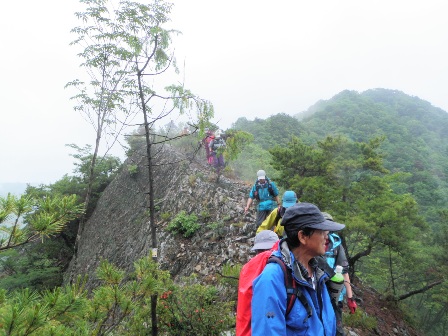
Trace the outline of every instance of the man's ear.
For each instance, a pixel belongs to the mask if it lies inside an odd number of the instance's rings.
[[[303,246],[304,243],[305,245],[307,241],[306,237],[308,236],[304,235],[303,230],[299,230],[297,234],[298,235],[298,239]]]

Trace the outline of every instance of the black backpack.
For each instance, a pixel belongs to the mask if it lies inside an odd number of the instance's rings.
[[[258,179],[255,183],[255,187],[254,198],[260,201],[259,192],[260,188],[261,190],[261,185]],[[268,185],[268,190],[269,194],[273,197],[276,197],[277,195],[275,193],[271,183],[269,179],[266,176],[267,187]]]
[[[226,145],[225,141],[221,138],[216,138],[212,140],[212,142],[211,147],[213,151],[217,151],[219,148],[223,148],[227,146]]]

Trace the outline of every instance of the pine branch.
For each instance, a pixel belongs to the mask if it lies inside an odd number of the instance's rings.
[[[399,296],[396,300],[399,301],[403,300],[407,298],[416,294],[422,293],[442,283],[444,281],[442,280],[438,280],[438,281],[423,287],[417,290],[411,291],[405,294]]]

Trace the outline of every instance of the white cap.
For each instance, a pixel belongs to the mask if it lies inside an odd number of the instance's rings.
[[[260,170],[258,171],[257,172],[257,176],[258,180],[263,179],[264,179],[266,178],[266,174],[264,170]]]
[[[335,273],[341,273],[342,274],[343,267],[341,265],[337,265],[335,269]]]

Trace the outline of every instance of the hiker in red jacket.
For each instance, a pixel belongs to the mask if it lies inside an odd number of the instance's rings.
[[[239,278],[237,307],[236,326],[236,336],[251,336],[251,309],[252,287],[252,282],[255,276],[261,273],[272,251],[278,248],[278,244],[279,240],[277,234],[270,230],[264,230],[256,235],[254,241],[254,245],[251,250],[256,252],[258,254],[242,267]]]
[[[204,147],[206,152],[206,156],[208,164],[212,164],[212,162],[213,158],[212,158],[210,149],[209,145],[212,140],[214,139],[214,135],[212,131],[208,128],[206,128],[205,131],[205,136],[202,140],[201,143]]]

